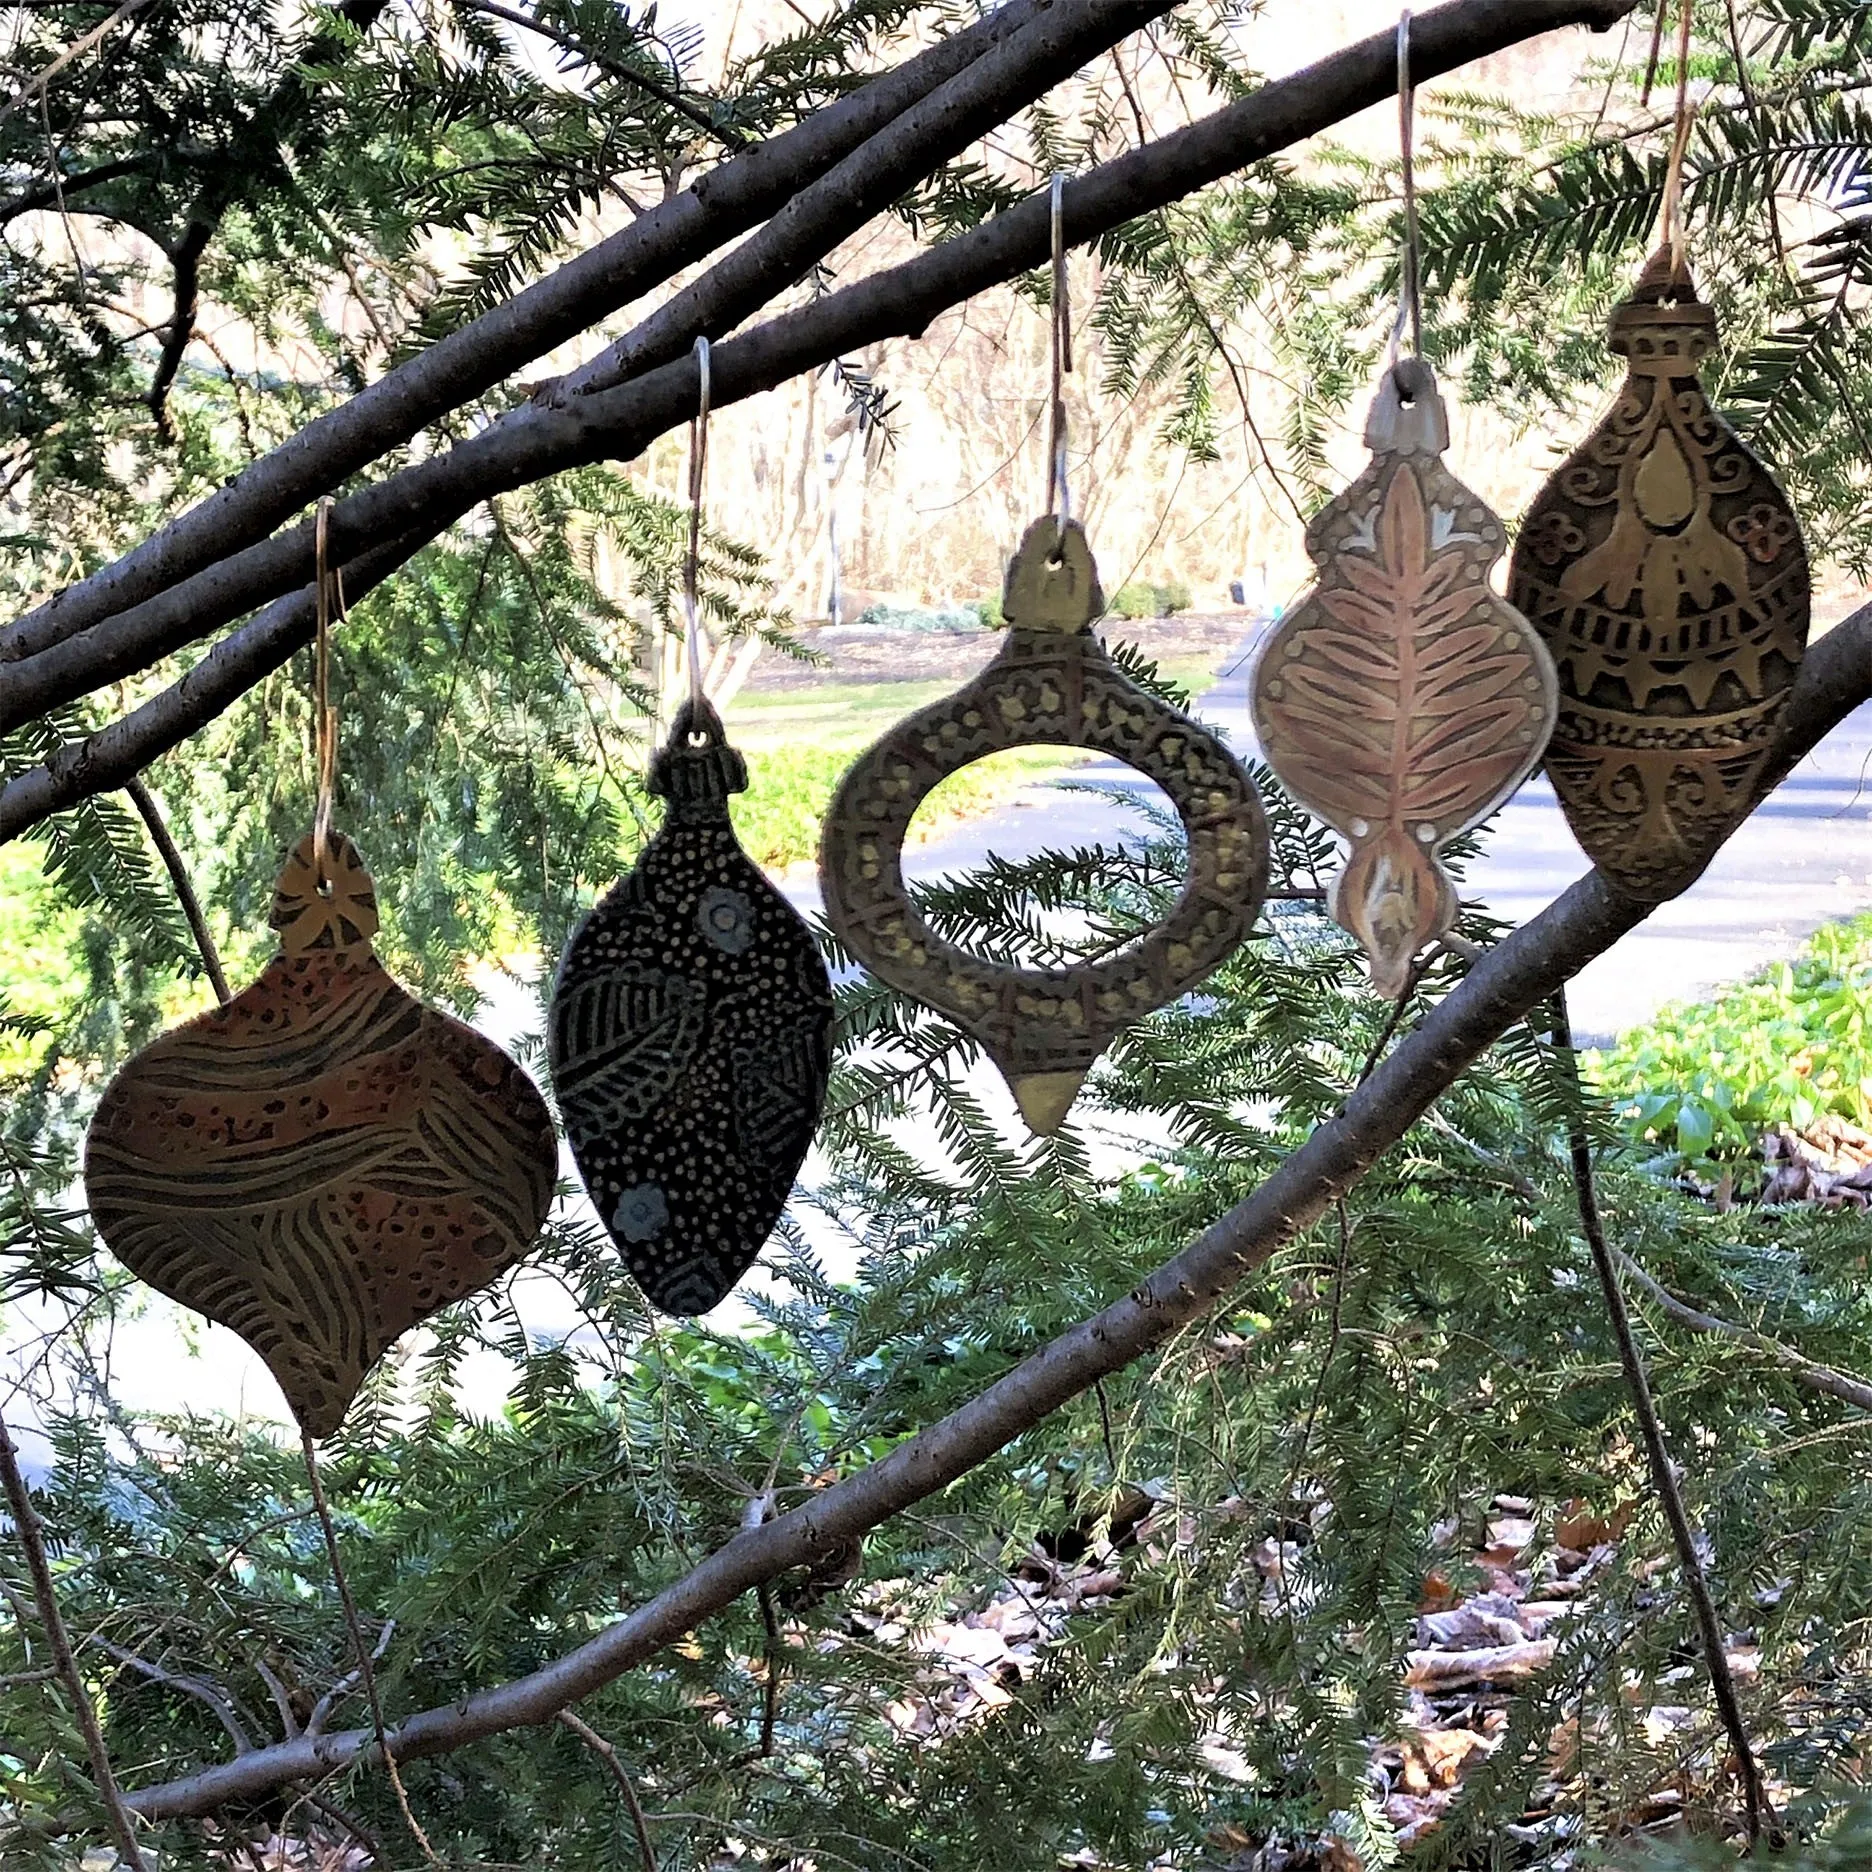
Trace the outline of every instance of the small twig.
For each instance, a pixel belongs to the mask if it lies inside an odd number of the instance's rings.
[[[307,1789],[301,1797],[305,1803],[324,1815],[334,1824],[352,1836],[369,1856],[370,1865],[388,1867],[389,1856],[381,1843],[361,1822],[313,1789]]]
[[[1581,1223],[1608,1310],[1654,1485],[1662,1503],[1700,1631],[1713,1697],[1735,1755],[1745,1798],[1744,1824],[1751,1848],[1762,1839],[1765,1824],[1773,1836],[1776,1821],[1745,1723],[1726,1652],[1723,1632],[1665,1439],[1598,1208],[1591,1149],[1584,1126],[1583,1099],[1564,987],[1556,990],[1550,1003],[1555,1056],[1569,1103],[1568,1146]]]
[[[763,1671],[764,1679],[763,1704],[759,1753],[763,1759],[772,1755],[778,1710],[780,1657],[783,1641],[775,1609],[771,1586],[762,1581],[757,1588],[757,1597],[766,1636],[766,1654]]]
[[[1119,1465],[1114,1446],[1110,1409],[1102,1379],[1095,1381],[1093,1388],[1099,1414],[1103,1444],[1113,1485],[1119,1482]]]
[[[224,1006],[233,996],[216,945],[182,857],[158,803],[141,776],[134,776],[125,783],[125,790],[148,829],[194,937],[206,973],[218,999]]]
[[[1872,1384],[1813,1360],[1789,1345],[1760,1332],[1694,1308],[1667,1289],[1623,1251],[1613,1247],[1613,1257],[1620,1271],[1634,1282],[1674,1321],[1692,1330],[1731,1338],[1766,1355],[1801,1383],[1872,1412]]]
[[[97,1713],[82,1680],[58,1603],[42,1525],[31,1498],[8,1425],[0,1418],[0,1474],[17,1536],[26,1558],[40,1622],[53,1655],[54,1665],[72,1700],[74,1713],[82,1731],[100,1796],[121,1856],[132,1872],[149,1872],[106,1749]]]
[[[746,146],[748,138],[730,124],[718,123],[671,88],[607,54],[542,21],[489,0],[460,0],[460,4],[546,38],[589,65],[637,88],[680,114],[704,132],[730,147]]]
[[[371,1656],[366,1650],[359,1615],[337,1544],[335,1528],[325,1496],[315,1447],[310,1433],[302,1431],[302,1447],[308,1480],[349,1633],[369,1705],[377,1744],[401,1814],[414,1841],[436,1872],[446,1872],[442,1862],[414,1814],[397,1766],[382,1714]]]
[[[230,1699],[213,1684],[193,1674],[175,1672],[152,1662],[122,1646],[97,1636],[91,1642],[109,1656],[152,1681],[175,1689],[205,1704],[215,1715],[233,1742],[237,1753],[249,1753],[256,1746],[236,1715]]]
[[[337,1703],[361,1681],[363,1673],[361,1668],[354,1668],[338,1680],[315,1704],[308,1718],[304,1733],[309,1737],[315,1737],[322,1733]],[[371,1654],[371,1663],[379,1662],[385,1654],[396,1629],[396,1620],[386,1618],[377,1643]]]
[[[0,107],[0,124],[4,124],[21,106],[46,89],[58,74],[102,39],[117,25],[147,4],[149,0],[124,0],[121,4],[97,26],[66,49]]]
[[[557,1720],[604,1760],[618,1784],[631,1814],[644,1872],[660,1872],[649,1831],[648,1818],[615,1746],[570,1709],[558,1711]]]

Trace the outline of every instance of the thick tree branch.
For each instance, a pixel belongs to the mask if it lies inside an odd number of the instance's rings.
[[[1595,870],[1477,962],[1465,979],[1353,1090],[1340,1114],[1317,1129],[1263,1184],[1123,1298],[1060,1336],[960,1408],[798,1508],[740,1533],[669,1588],[590,1641],[523,1678],[410,1717],[390,1742],[399,1760],[444,1753],[505,1730],[546,1723],[754,1587],[823,1556],[961,1478],[1073,1398],[1190,1324],[1345,1194],[1486,1048],[1648,915],[1651,907],[1620,897]],[[279,1744],[129,1796],[131,1808],[151,1819],[194,1815],[341,1767],[375,1743],[368,1729]],[[1814,646],[1796,692],[1781,773],[1872,692],[1871,605]]]
[[[305,427],[208,499],[166,525],[127,555],[45,602],[0,632],[0,664],[45,648],[170,586],[236,549],[263,538],[291,514],[417,432],[763,220],[822,171],[880,132],[929,93],[1047,11],[1052,0],[1015,0],[989,18],[940,42],[800,124],[704,175],[690,188],[422,352],[335,410]]]
[[[1005,118],[1011,103],[1031,100],[1168,6],[1171,0],[1052,0],[1048,11],[906,112],[897,121],[793,197],[760,232],[644,324],[632,361],[637,371],[687,356],[697,332],[719,333],[758,310],[939,162],[957,153]],[[311,521],[301,528],[238,555],[87,631],[22,662],[9,672],[0,711],[0,731],[98,684],[129,673],[298,584],[291,560]],[[511,413],[488,432],[513,437],[536,431],[551,411],[534,405]],[[455,508],[433,523],[420,518],[431,534],[467,509]],[[607,387],[616,370],[608,354],[600,363]],[[340,553],[351,549],[346,537],[334,532],[331,546]],[[636,444],[585,456],[636,452]]]
[[[51,810],[120,780],[202,724],[310,639],[310,586],[283,598],[311,576],[311,522],[306,522],[14,667],[0,693],[0,731],[128,673],[254,606],[282,599],[223,642],[181,683],[105,731],[69,748],[0,792],[0,841]],[[401,562],[377,542],[400,539],[413,548],[487,497],[568,467],[633,454],[690,414],[697,394],[696,366],[685,358],[623,385],[514,410],[479,436],[338,503],[331,515],[331,547],[340,556],[366,552],[345,567],[346,591],[358,597]],[[718,409],[885,337],[919,333],[939,312],[1042,262],[1051,248],[1048,200],[1038,194],[959,238],[715,348],[712,398]],[[1175,134],[1087,172],[1064,191],[1065,238],[1079,245],[1380,101],[1395,90],[1395,40],[1388,33],[1358,43]],[[1632,0],[1457,0],[1420,16],[1413,28],[1413,64],[1420,81],[1569,21],[1602,24],[1628,10]]]

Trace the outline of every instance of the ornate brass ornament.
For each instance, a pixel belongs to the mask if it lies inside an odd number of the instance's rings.
[[[683,704],[650,772],[650,790],[668,801],[667,818],[633,869],[591,912],[567,945],[553,994],[549,1033],[552,1074],[573,1155],[602,1218],[651,1302],[671,1314],[697,1314],[717,1305],[757,1257],[784,1207],[817,1125],[829,1074],[832,1000],[828,974],[811,930],[740,848],[729,819],[728,796],[747,787],[747,770],[711,704],[702,698]]]
[[[1511,564],[1510,597],[1544,636],[1560,670],[1561,706],[1546,765],[1574,833],[1589,857],[1627,894],[1651,902],[1672,897],[1692,883],[1754,802],[1804,650],[1812,588],[1797,520],[1770,472],[1708,403],[1696,371],[1717,337],[1713,311],[1698,299],[1688,270],[1666,245],[1654,256],[1611,321],[1609,347],[1628,361],[1627,379],[1609,415],[1544,486],[1523,523]]]
[[[821,846],[821,884],[829,922],[847,947],[882,980],[943,1013],[980,1041],[1008,1080],[1030,1129],[1043,1136],[1057,1131],[1093,1062],[1120,1029],[1197,987],[1250,933],[1266,887],[1269,856],[1264,816],[1249,776],[1217,736],[1142,690],[1113,665],[1090,627],[1105,605],[1082,526],[1047,515],[1031,524],[1008,570],[1005,587],[1006,642],[988,668],[955,694],[910,716],[876,743],[848,772],[830,808]],[[1156,782],[1175,804],[1188,835],[1189,875],[1170,917],[1109,958],[1064,969],[1024,969],[979,958],[939,938],[912,904],[902,875],[902,843],[917,806],[942,779],[988,753],[1035,743],[1112,753]]]
[[[1551,659],[1529,623],[1490,588],[1488,573],[1506,546],[1502,522],[1443,465],[1448,417],[1428,366],[1407,357],[1385,372],[1364,433],[1372,464],[1309,524],[1305,543],[1320,572],[1315,588],[1277,625],[1260,652],[1251,685],[1251,710],[1266,759],[1290,794],[1349,841],[1349,859],[1330,887],[1328,911],[1365,949],[1375,990],[1394,999],[1405,991],[1415,955],[1454,924],[1458,899],[1440,859],[1444,845],[1504,804],[1540,759],[1555,719],[1556,678]]]
[[[501,1049],[469,1027],[416,1000],[382,967],[371,944],[379,923],[373,883],[351,839],[331,831],[322,867],[309,834],[282,869],[270,917],[282,947],[253,984],[224,1005],[163,1036],[131,1060],[106,1089],[86,1141],[85,1182],[91,1211],[104,1242],[142,1280],[240,1334],[268,1364],[302,1427],[315,1438],[335,1432],[366,1373],[399,1335],[440,1307],[484,1287],[529,1252],[553,1200],[558,1154],[549,1112],[528,1077]]]

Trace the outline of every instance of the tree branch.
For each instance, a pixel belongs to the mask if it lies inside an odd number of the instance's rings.
[[[141,777],[132,776],[124,787],[151,836],[194,937],[202,963],[218,1000],[225,1005],[233,996],[214,939],[188,873],[186,863],[169,830],[157,800]]]
[[[310,580],[313,530],[307,522],[170,589],[89,632],[15,665],[0,703],[0,731],[139,667],[259,603],[281,599],[219,645],[183,681],[104,731],[65,749],[0,792],[0,842],[48,812],[120,780],[183,738],[309,641],[312,611]],[[345,567],[346,590],[357,598],[402,561],[382,540],[416,545],[489,496],[572,466],[633,454],[690,415],[697,395],[696,366],[685,357],[624,385],[514,410],[473,439],[339,502],[329,517],[334,554],[365,553]],[[1049,201],[1040,193],[956,239],[716,347],[712,364],[713,402],[718,409],[867,344],[923,329],[940,311],[1041,263],[1050,251]],[[1386,33],[1358,43],[1183,130],[1086,173],[1064,190],[1065,238],[1079,245],[1382,100],[1396,90],[1395,36]],[[1633,0],[1455,0],[1420,16],[1413,27],[1413,64],[1421,81],[1563,23],[1615,19]]]
[[[39,1619],[84,1738],[99,1795],[118,1849],[131,1872],[148,1872],[127,1806],[112,1767],[95,1707],[80,1674],[59,1606],[42,1526],[32,1500],[8,1426],[0,1418],[0,1477],[17,1538],[25,1554]]]
[[[562,392],[610,388],[625,368],[635,373],[687,356],[698,332],[719,333],[753,314],[936,164],[961,150],[1004,118],[1011,104],[1038,96],[1094,55],[1168,7],[1172,0],[1051,0],[1043,16],[988,52],[792,198],[763,230],[644,323],[631,338],[627,359],[616,348],[557,388]],[[49,707],[76,681],[75,695],[148,663],[299,584],[294,558],[313,523],[239,554],[88,631],[18,663],[9,675],[0,732]],[[542,428],[567,402],[562,393],[549,408],[536,403],[509,413],[486,432],[518,440]],[[431,536],[468,509],[445,503],[415,520]],[[637,452],[642,440],[599,445],[584,461]],[[405,495],[419,491],[401,475],[351,498],[364,499],[400,484]],[[339,555],[357,548],[358,535],[332,531],[330,548]],[[493,481],[466,506],[522,483]],[[341,501],[331,517],[335,528],[350,503]],[[465,462],[460,447],[438,461]]]
[[[459,4],[493,18],[497,18],[548,39],[588,65],[637,88],[673,110],[711,137],[736,148],[746,147],[748,138],[734,126],[717,122],[676,91],[544,21],[487,0],[457,0]]]
[[[557,1720],[603,1760],[620,1788],[631,1816],[644,1872],[660,1872],[649,1830],[647,1815],[615,1746],[570,1709],[558,1711]]]
[[[202,503],[173,520],[126,555],[43,603],[0,632],[0,663],[34,653],[141,601],[266,535],[298,509],[411,436],[766,218],[815,176],[875,135],[936,88],[1045,12],[1051,0],[1013,0],[986,20],[945,39],[796,126],[700,177],[694,185],[390,372],[344,405],[312,422]]]
[[[1695,1308],[1673,1294],[1625,1252],[1615,1247],[1612,1252],[1616,1266],[1672,1320],[1693,1331],[1729,1338],[1762,1353],[1801,1384],[1872,1412],[1872,1384],[1814,1360],[1778,1339]]]
[[[239,1719],[228,1696],[215,1685],[195,1675],[171,1671],[114,1642],[98,1637],[91,1641],[107,1655],[153,1682],[170,1687],[203,1703],[212,1711],[233,1742],[238,1753],[248,1753],[256,1746]]]
[[[1352,1091],[1339,1115],[1321,1126],[1263,1184],[1122,1299],[1070,1329],[958,1409],[795,1509],[737,1535],[677,1582],[601,1634],[525,1677],[408,1718],[390,1739],[399,1760],[443,1753],[511,1728],[541,1724],[649,1657],[748,1590],[852,1540],[959,1479],[1072,1399],[1194,1321],[1344,1195],[1486,1048],[1648,915],[1653,907],[1620,897],[1596,870],[1580,880],[1537,917],[1483,955],[1460,984]],[[287,1781],[342,1767],[375,1742],[372,1730],[288,1742],[135,1793],[129,1805],[151,1819],[202,1814],[229,1800],[251,1799]],[[1815,645],[1795,691],[1776,779],[1872,692],[1872,605]]]

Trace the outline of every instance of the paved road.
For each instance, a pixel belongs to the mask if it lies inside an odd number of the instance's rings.
[[[1791,952],[1819,924],[1872,905],[1872,708],[1869,703],[1826,739],[1733,838],[1705,877],[1584,971],[1569,992],[1575,1028],[1584,1044],[1599,1044],[1675,999],[1692,998]],[[1498,817],[1484,858],[1463,883],[1463,892],[1509,922],[1527,921],[1587,868],[1544,777],[1536,777]],[[1017,803],[913,854],[912,874],[925,877],[978,864],[990,849],[1009,856],[1115,836],[1125,818],[1104,801],[1048,784],[1028,788]],[[1250,639],[1222,665],[1223,677],[1201,700],[1198,712],[1245,756],[1258,751],[1245,704]],[[1077,768],[1073,777],[1150,794],[1152,784],[1114,760]]]

